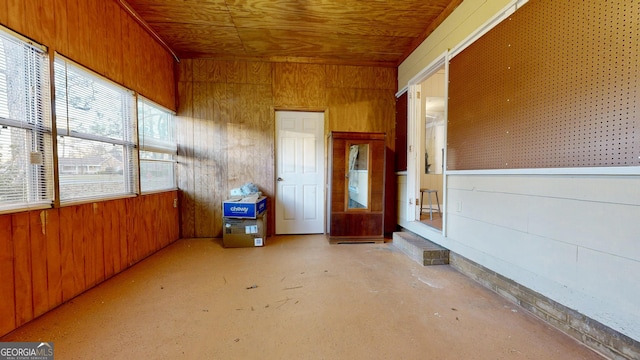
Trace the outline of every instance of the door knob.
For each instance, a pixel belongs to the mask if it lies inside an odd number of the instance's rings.
[[[283,181],[284,179],[280,177],[279,178],[278,176],[277,181]]]

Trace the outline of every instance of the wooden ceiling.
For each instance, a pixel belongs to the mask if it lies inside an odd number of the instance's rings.
[[[224,59],[256,59],[268,61],[277,61],[386,66],[396,67],[403,60],[463,1],[461,0],[228,0],[119,0],[129,5],[153,30],[179,58],[214,57]]]

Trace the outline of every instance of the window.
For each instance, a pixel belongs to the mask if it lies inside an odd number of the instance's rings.
[[[48,57],[46,51],[38,46],[25,41],[0,28],[0,211],[12,209],[31,208],[35,206],[51,206],[53,199],[52,151]]]
[[[177,147],[174,134],[175,130],[174,118],[172,113],[154,104],[143,98],[138,97],[138,124],[140,151],[140,180],[142,192],[158,191],[176,188],[175,174]]]
[[[135,149],[134,96],[132,92],[84,69],[57,55],[54,66],[56,99],[55,97],[60,195],[61,202],[95,199],[101,199],[137,193],[137,165]]]

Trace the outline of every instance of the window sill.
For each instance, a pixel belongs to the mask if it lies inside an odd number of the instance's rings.
[[[49,203],[39,203],[41,204],[26,205],[22,205],[18,207],[6,208],[0,207],[0,215],[30,211],[49,209],[53,208],[53,204]]]

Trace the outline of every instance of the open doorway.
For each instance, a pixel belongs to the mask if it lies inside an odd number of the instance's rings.
[[[420,167],[418,168],[419,176],[420,202],[419,221],[427,225],[442,230],[443,226],[443,183],[446,117],[445,113],[446,79],[444,66],[441,66],[419,84],[420,98],[419,125],[421,130],[420,139]]]

